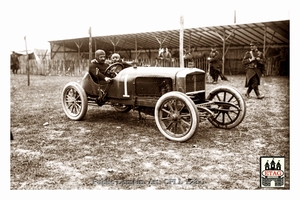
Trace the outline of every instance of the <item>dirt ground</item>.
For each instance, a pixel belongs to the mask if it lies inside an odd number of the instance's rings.
[[[283,156],[285,160],[285,186],[278,190],[290,190],[290,108],[289,77],[262,77],[261,91],[266,97],[262,100],[256,99],[253,92],[251,99],[246,99],[247,112],[244,120],[238,127],[228,130],[216,128],[207,121],[199,124],[198,132],[187,142],[180,143],[167,140],[157,129],[153,116],[143,115],[143,119],[139,120],[138,114],[135,110],[128,113],[119,113],[109,106],[89,106],[87,114],[83,121],[71,121],[65,115],[62,109],[60,97],[63,86],[70,81],[80,81],[82,77],[44,76],[31,76],[31,84],[27,87],[27,75],[11,75],[11,130],[14,136],[10,146],[10,190],[17,190],[124,190],[264,190],[260,185],[260,156]],[[228,76],[229,81],[221,81],[216,85],[207,83],[206,90],[208,91],[220,84],[232,86],[244,93],[244,76]]]

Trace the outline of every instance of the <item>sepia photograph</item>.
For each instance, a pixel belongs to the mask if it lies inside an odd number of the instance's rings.
[[[6,76],[4,109],[7,116],[4,122],[5,129],[3,142],[6,150],[4,159],[8,161],[4,173],[4,187],[15,197],[22,197],[18,191],[30,191],[29,196],[40,198],[35,191],[52,191],[57,196],[62,190],[72,197],[90,195],[94,198],[96,194],[90,192],[99,190],[108,195],[122,193],[116,198],[125,198],[124,191],[130,191],[129,195],[143,197],[145,191],[176,191],[174,197],[200,197],[204,194],[223,198],[222,192],[237,199],[242,192],[271,192],[285,198],[295,190],[296,178],[294,166],[296,161],[295,154],[297,130],[291,130],[292,114],[298,112],[291,107],[292,86],[293,69],[298,67],[291,65],[291,49],[292,31],[296,25],[293,4],[288,1],[200,1],[193,0],[181,1],[120,1],[38,1],[34,0],[22,1],[17,0],[8,4],[2,17],[4,50]],[[10,143],[8,143],[8,130],[10,134]]]

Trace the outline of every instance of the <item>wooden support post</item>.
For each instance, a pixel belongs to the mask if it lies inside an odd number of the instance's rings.
[[[146,49],[145,51],[149,59],[151,59],[151,50],[149,48],[147,53]]]
[[[132,59],[131,52],[131,50],[127,51],[125,51],[129,59]]]
[[[51,61],[57,53],[61,47],[61,46],[60,44],[56,50],[54,49],[55,45],[56,44],[52,44],[51,47]]]
[[[266,51],[265,53],[266,49],[266,38],[267,30],[267,26],[265,26],[264,29],[264,36],[263,49],[263,58],[265,58],[265,57]]]
[[[110,39],[109,39],[112,44],[114,48],[114,52],[112,53],[115,53],[116,49],[115,49],[118,44],[120,40],[115,38],[114,36],[114,41],[113,41]],[[116,42],[116,40],[117,40],[117,41]]]
[[[180,42],[179,40],[180,46],[179,50],[180,54],[180,68],[184,68],[184,63],[183,52],[183,48],[184,44],[183,44],[184,28],[184,19],[182,15],[180,18]]]
[[[48,49],[46,51],[42,56],[42,60],[45,60],[47,55]]]
[[[78,61],[80,58],[80,49],[83,43],[82,40],[80,44],[76,41],[75,42],[75,43],[78,49],[78,54],[77,55]]]
[[[159,49],[163,48],[162,47],[162,42],[155,36],[154,36],[158,42],[159,44]]]
[[[26,64],[27,74],[28,82],[28,86],[30,86],[30,72],[29,63],[29,59],[27,47],[27,43],[26,36],[24,37],[25,43],[26,57],[27,57],[26,60]]]
[[[158,42],[160,46],[160,48],[164,47],[162,46],[164,42],[165,42],[169,35],[167,35],[163,40],[161,39],[162,40],[159,39],[155,36],[154,36]]]
[[[265,26],[264,29],[264,36],[263,51],[263,58],[266,59],[265,54],[266,56],[266,38],[267,30],[267,26]],[[267,66],[266,75],[269,75],[269,71]],[[266,62],[265,63],[266,65]]]
[[[226,39],[223,39],[222,55],[222,74],[224,75],[225,61],[225,51]],[[225,38],[225,30],[223,30],[223,38]]]
[[[191,31],[189,31],[189,42],[188,47],[189,49],[189,53],[191,53]]]
[[[234,10],[234,24],[236,24],[236,10]]]
[[[53,54],[54,44],[50,43],[50,60],[52,60],[54,53]]]
[[[92,59],[92,39],[91,26],[89,29],[89,61],[93,60]]]
[[[225,38],[226,34],[225,30],[223,30],[223,36],[222,36],[217,32],[215,32],[217,36],[219,36],[222,41],[222,53],[223,51],[222,60],[222,74],[224,74],[225,60],[225,56],[227,52],[227,49],[225,52],[225,48],[226,42],[230,36],[235,32],[233,31],[226,37]]]
[[[65,49],[65,41],[63,41],[63,60],[62,71],[64,75],[65,71],[65,66],[66,68],[65,64],[66,62]]]
[[[137,36],[135,34],[135,62],[137,62],[137,55],[138,57],[137,52]]]

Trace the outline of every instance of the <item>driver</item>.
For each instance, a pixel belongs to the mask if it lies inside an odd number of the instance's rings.
[[[106,63],[105,62],[106,58],[106,54],[104,50],[103,50],[100,49],[95,52],[95,58],[89,67],[89,72],[93,80],[97,83],[99,83],[100,80],[104,80],[109,83],[110,81],[111,83],[112,79],[108,77],[105,76],[104,73],[106,69],[109,65]]]

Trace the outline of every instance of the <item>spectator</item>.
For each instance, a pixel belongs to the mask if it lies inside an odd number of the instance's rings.
[[[221,73],[222,59],[220,53],[216,50],[216,46],[212,46],[211,49],[211,51],[209,57],[206,59],[209,61],[210,67],[210,76],[212,77],[214,85],[215,84],[216,84]]]
[[[248,98],[250,98],[250,94],[253,89],[258,99],[263,99],[265,95],[260,94],[258,86],[260,85],[260,80],[261,76],[265,73],[264,64],[263,54],[262,52],[258,50],[258,43],[259,42],[255,41],[250,43],[250,51],[247,51],[244,56],[242,62],[245,66],[246,70],[246,78],[245,87],[249,87],[248,88],[245,95]]]
[[[17,54],[13,51],[11,55],[10,61],[11,63],[10,62],[11,66],[11,69],[13,73],[13,74],[17,74],[17,72],[20,68],[20,64]]]

